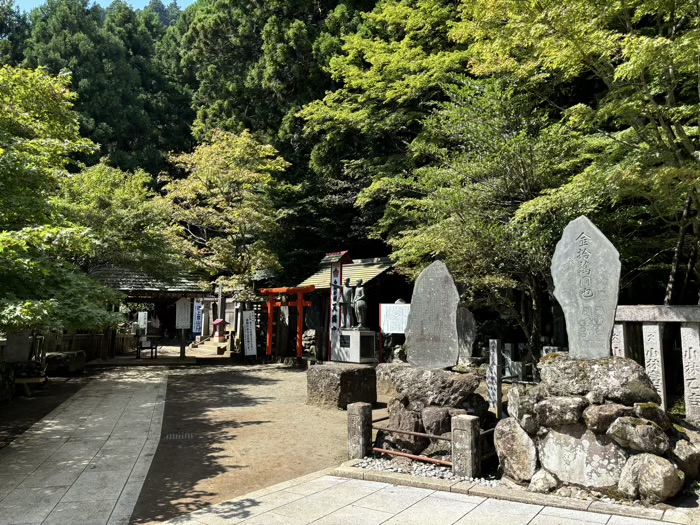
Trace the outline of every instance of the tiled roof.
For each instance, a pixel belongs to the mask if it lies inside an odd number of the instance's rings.
[[[92,271],[90,275],[104,285],[126,293],[131,292],[159,292],[180,293],[195,292],[200,293],[203,291],[200,285],[201,278],[192,274],[186,274],[174,275],[167,279],[157,279],[150,276],[145,273],[133,270],[109,267],[104,267]]]
[[[375,259],[367,259],[357,260],[352,264],[347,264],[343,265],[343,280],[349,277],[353,286],[357,279],[362,279],[365,284],[391,268],[394,263],[388,258],[377,258]],[[330,265],[324,266],[319,271],[298,284],[298,287],[313,285],[319,290],[330,289],[331,269]]]

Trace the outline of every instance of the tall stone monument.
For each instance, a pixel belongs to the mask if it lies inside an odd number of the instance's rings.
[[[554,294],[562,308],[566,322],[570,355],[575,358],[590,359],[610,356],[611,338],[618,298],[620,271],[619,253],[601,231],[586,216],[581,216],[568,224],[556,248],[552,262],[551,271],[555,287]]]
[[[469,311],[460,311],[458,291],[452,276],[443,262],[435,261],[421,273],[415,283],[407,325],[406,336],[407,360],[413,366],[424,368],[446,368],[455,366],[458,362],[471,357],[474,338],[474,326],[473,317]]]

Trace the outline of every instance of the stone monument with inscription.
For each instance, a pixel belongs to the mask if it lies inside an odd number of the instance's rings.
[[[406,336],[407,360],[413,366],[425,368],[445,368],[457,366],[458,361],[470,359],[475,329],[472,315],[468,310],[460,312],[458,291],[452,276],[444,263],[436,260],[420,274],[415,284],[407,325]]]
[[[601,231],[586,216],[581,216],[568,224],[556,248],[552,262],[551,271],[555,287],[554,294],[565,315],[570,355],[576,358],[591,359],[610,356],[611,338],[618,298],[620,271],[619,253]]]

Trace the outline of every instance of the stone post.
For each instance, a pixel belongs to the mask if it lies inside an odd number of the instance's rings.
[[[360,402],[347,405],[348,419],[348,459],[362,459],[371,451],[372,429],[372,405],[368,403]]]
[[[452,440],[452,453],[453,473],[457,476],[471,478],[480,476],[480,439],[481,441],[479,418],[475,416],[465,415],[458,415],[451,418]]]
[[[626,338],[625,327],[625,323],[614,323],[611,341],[611,348],[613,356],[622,357],[627,357],[627,351],[628,353]]]
[[[700,422],[700,324],[696,323],[681,323],[681,330],[682,356],[683,363],[684,391],[686,419],[695,422]]]
[[[502,416],[502,402],[501,381],[503,364],[502,347],[502,340],[493,339],[489,341],[489,349],[490,363],[487,370],[487,388],[489,405],[495,409],[496,416],[500,419]]]
[[[668,410],[665,386],[665,379],[663,355],[662,351],[663,333],[663,324],[657,323],[649,323],[645,322],[642,326],[645,363],[646,372],[661,398],[661,405],[664,410]]]

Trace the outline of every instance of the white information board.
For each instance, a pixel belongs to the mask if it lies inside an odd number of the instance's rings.
[[[246,356],[256,356],[257,354],[256,336],[255,315],[255,311],[241,311],[242,320],[244,345],[244,352]]]
[[[380,304],[380,328],[382,333],[389,334],[405,334],[410,310],[410,304],[406,303],[396,304],[393,303],[389,304]]]
[[[146,311],[140,311],[142,312],[138,312],[138,324],[140,328],[144,331],[144,334],[148,327],[148,312]]]
[[[191,325],[191,321],[192,317],[190,308],[191,304],[190,299],[186,298],[180,298],[176,303],[176,329],[189,329]]]

